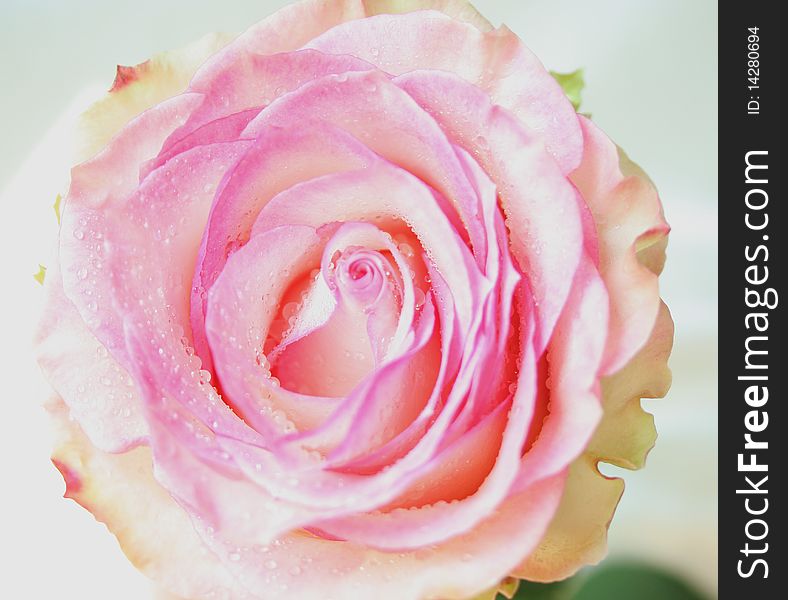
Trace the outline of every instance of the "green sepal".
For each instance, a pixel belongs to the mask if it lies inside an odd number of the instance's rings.
[[[550,73],[562,88],[565,94],[572,104],[576,111],[579,109],[582,100],[581,96],[585,83],[583,73],[583,69],[578,69],[570,73],[561,73],[550,71]]]

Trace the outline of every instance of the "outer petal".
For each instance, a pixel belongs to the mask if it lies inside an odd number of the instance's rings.
[[[582,137],[574,109],[555,80],[537,59],[514,34],[505,27],[485,33],[473,26],[453,19],[437,11],[423,11],[401,15],[381,15],[338,25],[305,46],[333,54],[349,54],[362,59],[393,75],[400,75],[418,70],[433,70],[454,74],[483,90],[494,102],[506,108],[539,136],[564,173],[570,172],[579,165],[582,149]],[[393,45],[385,40],[397,40]]]
[[[173,594],[188,598],[241,598],[246,593],[198,537],[187,515],[153,478],[151,455],[149,447],[140,447],[123,454],[108,454],[93,447],[78,425],[71,419],[67,408],[60,399],[54,399],[47,407],[52,419],[57,438],[52,460],[67,482],[65,496],[74,500],[88,510],[116,536],[125,554],[134,565]]]
[[[129,375],[90,331],[69,299],[65,296],[59,267],[57,263],[48,271],[45,286],[45,311],[34,340],[38,362],[55,391],[64,398],[74,417],[79,421],[94,445],[106,451],[123,451],[145,439],[147,435],[147,425],[141,410],[140,399]]]
[[[233,63],[225,65],[223,69],[200,74],[189,87],[189,91],[202,94],[204,98],[200,107],[191,114],[187,123],[172,135],[163,148],[165,156],[202,142],[200,138],[221,135],[233,135],[233,139],[237,138],[244,128],[221,128],[217,131],[214,125],[220,122],[235,121],[241,122],[247,112],[255,113],[246,117],[246,122],[282,95],[296,90],[305,83],[326,75],[374,69],[372,65],[354,57],[329,55],[312,50],[303,50],[271,55],[238,53]]]
[[[519,558],[528,554],[541,535],[560,498],[564,478],[562,474],[531,487],[525,492],[514,497],[470,532],[438,545],[415,552],[406,553],[382,552],[345,542],[322,539],[298,530],[267,545],[256,545],[248,538],[227,537],[227,530],[210,531],[201,520],[193,520],[194,526],[204,540],[219,557],[221,562],[254,597],[264,600],[281,600],[282,596],[310,600],[344,600],[374,593],[380,600],[464,599],[495,586],[512,569]],[[243,481],[231,479],[214,470],[207,471],[189,455],[174,445],[160,448],[184,461],[181,472],[190,477],[203,472],[207,489],[225,489],[229,497],[238,497],[238,527],[233,531],[244,532],[245,509],[252,507]],[[172,547],[160,536],[148,536],[150,543],[167,550]],[[162,568],[179,566],[163,561]],[[158,496],[153,496],[150,502],[158,504]],[[161,511],[169,512],[169,508],[156,506]],[[462,568],[472,563],[474,568]]]
[[[491,31],[494,27],[466,0],[364,0],[367,16],[373,16],[379,14],[400,14],[424,10],[434,10],[442,12],[451,18],[471,24],[483,32]]]
[[[549,381],[549,411],[535,441],[523,458],[519,484],[523,485],[563,470],[583,452],[602,416],[599,398],[599,369],[605,346],[607,326],[608,299],[602,280],[590,259],[586,257],[576,275],[571,295],[557,325],[547,353],[547,377]]]
[[[659,308],[658,276],[650,267],[640,262],[638,252],[658,243],[662,243],[669,231],[656,190],[642,171],[621,154],[614,144],[587,118],[581,117],[585,145],[583,162],[571,176],[587,203],[593,215],[599,237],[600,269],[610,294],[611,308],[610,335],[606,352],[605,373],[610,374],[621,368],[645,343],[653,327]],[[646,258],[655,269],[659,267],[662,246],[657,246]]]
[[[653,446],[656,436],[652,415],[642,411],[640,398],[658,398],[666,395],[671,383],[671,374],[667,364],[673,341],[673,323],[666,305],[661,303],[657,320],[648,343],[622,370],[602,380],[604,416],[587,449],[587,453],[601,460],[629,469],[638,469],[644,466],[647,453]]]
[[[183,48],[162,53],[135,67],[119,66],[114,84],[108,94],[89,108],[80,119],[80,136],[77,158],[83,160],[97,153],[126,124],[141,113],[159,103],[184,91],[192,77],[202,63],[230,41],[233,37],[226,34],[211,34]]]
[[[261,55],[282,53],[295,50],[329,29],[349,20],[364,18],[366,14],[362,0],[304,0],[286,6],[272,15],[248,29],[225,48],[210,58],[195,76],[193,83],[198,85],[205,79],[212,79],[220,72],[230,67],[244,55],[255,54]]]
[[[566,578],[583,566],[595,563],[603,558],[606,550],[607,529],[624,488],[623,480],[608,478],[599,473],[596,465],[600,460],[628,468],[639,468],[644,464],[645,458],[656,437],[651,416],[644,413],[640,406],[640,397],[659,397],[665,394],[670,384],[670,373],[667,367],[667,360],[672,344],[673,325],[664,303],[651,337],[645,346],[625,369],[603,380],[603,394],[604,416],[585,453],[572,465],[560,507],[539,547],[513,574],[519,577],[535,581],[551,581]]]
[[[528,275],[542,323],[538,333],[538,351],[545,347],[570,292],[572,281],[566,274],[576,272],[583,255],[584,236],[581,212],[578,207],[577,195],[535,134],[520,123],[507,111],[491,103],[489,98],[477,88],[451,74],[428,71],[417,71],[398,77],[394,81],[435,118],[450,139],[473,155],[498,188],[501,205],[507,217],[512,252],[522,271]]]
[[[583,566],[599,562],[605,556],[607,529],[624,488],[623,480],[606,478],[597,469],[595,461],[585,455],[573,463],[567,478],[565,490],[558,509],[545,535],[536,548],[520,566],[512,571],[513,576],[532,581],[546,582],[560,580],[570,576]]]
[[[587,119],[581,118],[586,144],[583,164],[572,176],[590,207],[599,233],[600,269],[610,295],[611,323],[603,372],[614,373],[602,379],[603,417],[585,452],[572,466],[561,505],[544,539],[533,554],[514,574],[530,580],[549,581],[565,578],[586,564],[598,562],[605,555],[607,530],[623,489],[623,480],[603,477],[596,467],[600,461],[627,468],[641,468],[656,437],[652,417],[642,410],[639,398],[664,396],[671,382],[667,362],[672,344],[672,321],[666,307],[660,302],[657,277],[664,262],[664,250],[668,228],[662,216],[661,206],[653,187],[641,170],[635,166]]]

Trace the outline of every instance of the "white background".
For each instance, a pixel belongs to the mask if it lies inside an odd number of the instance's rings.
[[[663,293],[674,314],[677,332],[672,362],[675,383],[668,399],[646,402],[655,415],[661,436],[645,470],[626,476],[628,487],[609,535],[612,555],[645,558],[678,570],[712,595],[716,589],[716,368],[717,220],[716,3],[712,0],[561,0],[555,1],[477,0],[477,8],[496,24],[503,22],[520,35],[550,69],[563,70],[585,67],[587,84],[582,107],[645,168],[659,187],[672,231],[668,265],[663,278]],[[115,63],[132,65],[163,49],[178,47],[212,30],[239,31],[286,3],[282,0],[137,0],[125,4],[98,0],[2,0],[0,7],[0,235],[2,270],[1,355],[3,404],[0,455],[2,471],[0,554],[3,595],[17,598],[150,599],[151,584],[126,562],[113,536],[75,503],[61,498],[65,485],[50,463],[47,424],[39,404],[48,392],[31,357],[29,338],[39,311],[41,290],[31,277],[39,262],[47,262],[56,227],[51,205],[68,168],[64,144],[66,125],[81,106],[113,80]]]

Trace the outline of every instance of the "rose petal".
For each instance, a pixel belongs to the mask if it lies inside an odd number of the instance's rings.
[[[58,264],[48,270],[45,286],[45,311],[37,331],[35,341],[37,359],[52,387],[64,399],[72,414],[86,432],[92,444],[107,452],[122,452],[146,440],[148,430],[137,392],[129,375],[87,328],[71,302],[64,294]]]
[[[194,276],[191,303],[191,320],[195,349],[208,370],[212,370],[212,360],[204,330],[205,313],[207,293],[220,273],[229,255],[248,240],[254,222],[260,209],[276,194],[302,181],[330,173],[362,168],[372,160],[372,154],[355,139],[331,126],[318,124],[294,132],[291,128],[268,127],[258,138],[240,162],[225,179],[217,193],[203,237]],[[332,152],[325,153],[326,142],[331,142]]]
[[[135,566],[170,592],[187,598],[208,597],[212,594],[244,595],[246,591],[198,537],[187,514],[153,478],[151,454],[149,447],[139,447],[123,454],[107,453],[95,448],[75,422],[70,418],[68,409],[61,400],[55,399],[47,406],[56,434],[56,445],[51,459],[66,481],[65,497],[72,499],[88,510],[116,536],[125,554]]]
[[[285,223],[307,225],[316,228],[332,222],[365,221],[385,223],[392,220],[406,223],[419,239],[427,255],[446,280],[451,291],[462,330],[467,329],[474,304],[487,285],[463,241],[446,220],[440,203],[431,190],[410,173],[380,160],[373,160],[363,169],[320,177],[293,187],[274,198],[259,214],[258,223],[265,227],[274,227]]]
[[[605,361],[605,373],[610,374],[621,368],[645,343],[653,327],[659,307],[658,276],[639,262],[637,254],[640,245],[652,245],[668,234],[669,228],[663,217],[661,205],[655,189],[645,175],[626,158],[621,156],[615,145],[588,119],[581,117],[585,143],[583,163],[572,175],[572,179],[585,199],[594,216],[599,236],[600,270],[610,293],[611,313],[609,340]]]
[[[370,70],[375,67],[366,62],[351,56],[338,56],[328,55],[312,50],[302,50],[294,52],[266,55],[244,52],[239,52],[232,63],[227,64],[223,70],[214,70],[207,74],[199,74],[189,87],[189,91],[202,94],[204,99],[200,107],[191,114],[189,120],[170,137],[164,146],[164,151],[171,152],[196,130],[217,120],[225,119],[232,115],[252,110],[258,113],[278,98],[317,78],[332,74]]]
[[[246,55],[269,55],[297,50],[310,40],[336,25],[350,20],[363,18],[366,14],[362,0],[301,0],[285,7],[254,25],[209,59],[196,74],[192,81],[192,85],[199,85],[204,81],[212,80],[218,73],[229,69]]]
[[[395,83],[401,87],[435,118],[452,141],[473,155],[498,188],[501,204],[507,218],[512,252],[522,272],[528,276],[542,322],[538,332],[537,349],[540,353],[545,347],[567,298],[572,282],[565,274],[576,272],[583,252],[584,240],[582,221],[575,192],[563,176],[538,139],[505,110],[492,104],[484,93],[453,75],[429,71],[411,73],[396,78]]]
[[[369,149],[430,185],[447,201],[444,211],[459,233],[469,239],[471,247],[477,252],[485,247],[483,229],[479,219],[479,199],[468,181],[453,149],[437,123],[406,94],[379,71],[345,73],[340,76],[328,76],[303,86],[298,91],[281,98],[251,122],[244,132],[245,136],[259,136],[262,129],[273,126],[288,127],[290,123],[297,122],[303,127],[328,123],[346,131],[359,140]]]
[[[107,144],[112,137],[128,123],[149,108],[184,91],[199,66],[231,40],[231,35],[213,33],[183,48],[159,54],[147,61],[134,67],[118,67],[118,75],[112,88],[106,96],[91,106],[79,119],[77,158],[81,161],[93,156]]]
[[[597,469],[597,462],[603,461],[627,468],[640,468],[655,439],[653,420],[640,406],[640,397],[657,397],[665,394],[670,384],[670,373],[667,367],[667,360],[672,344],[673,325],[667,310],[664,305],[648,343],[624,370],[602,380],[604,415],[585,453],[573,463],[561,504],[544,538],[535,552],[512,574],[534,581],[552,581],[566,578],[583,566],[596,563],[605,556],[607,530],[625,485],[621,479],[604,477]]]
[[[647,453],[653,446],[656,436],[652,415],[642,410],[640,398],[660,398],[666,394],[671,384],[671,374],[667,364],[673,341],[673,322],[665,304],[661,303],[659,314],[648,342],[623,369],[602,380],[604,416],[586,451],[601,460],[629,469],[638,469],[644,466]]]
[[[439,11],[421,11],[414,13],[395,15],[380,15],[361,20],[354,20],[335,27],[308,43],[306,47],[333,54],[348,54],[362,59],[393,75],[399,75],[417,70],[429,70],[453,73],[479,88],[496,103],[508,109],[538,135],[565,173],[571,172],[580,162],[582,139],[575,112],[558,84],[537,59],[511,31],[504,27],[491,32],[483,32],[471,25],[453,19]],[[397,44],[384,44],[382,40],[397,40]]]
[[[466,0],[364,0],[367,15],[372,16],[380,14],[399,14],[427,10],[434,10],[442,12],[453,19],[472,24],[482,31],[489,31],[493,29],[492,25]]]
[[[547,373],[549,392],[548,415],[540,429],[538,437],[523,458],[518,486],[526,486],[536,480],[564,470],[586,447],[602,416],[602,409],[600,405],[599,374],[605,349],[609,303],[604,283],[590,258],[586,257],[575,276],[573,288],[564,310],[558,322],[547,353]]]
[[[383,553],[347,543],[320,539],[298,531],[267,546],[249,545],[242,541],[222,543],[200,523],[190,524],[187,513],[151,476],[149,451],[144,447],[122,456],[94,451],[64,415],[58,418],[68,436],[55,456],[67,472],[76,476],[85,491],[68,494],[94,512],[117,536],[123,549],[137,565],[174,594],[188,598],[214,595],[267,600],[279,600],[283,593],[307,600],[340,600],[354,595],[358,589],[374,588],[380,600],[420,600],[426,597],[460,600],[496,585],[537,542],[561,495],[562,477],[546,481],[515,498],[469,534],[420,553]],[[210,489],[219,489],[231,480],[210,481]],[[473,569],[457,567],[473,563]]]
[[[584,566],[597,563],[605,556],[606,548],[607,529],[624,488],[623,480],[616,478],[607,478],[598,472],[595,461],[584,455],[572,464],[567,477],[565,490],[558,508],[544,536],[536,548],[521,565],[511,571],[513,576],[531,581],[548,582],[566,579]]]

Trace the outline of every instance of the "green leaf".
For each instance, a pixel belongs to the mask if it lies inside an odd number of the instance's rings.
[[[581,102],[581,94],[585,84],[582,69],[578,69],[570,73],[561,73],[550,71],[550,73],[562,88],[565,94],[572,104],[576,111],[579,109]]]
[[[571,578],[569,580],[546,584],[522,581],[517,593],[514,597],[514,600],[570,600],[572,597],[572,593],[576,588],[577,578]]]
[[[58,225],[60,224],[61,220],[61,206],[62,198],[60,194],[57,194],[53,207],[56,217]]]
[[[703,596],[675,575],[651,566],[632,563],[619,563],[608,566],[597,571],[591,571],[586,580],[571,600],[620,600],[635,598],[639,600],[706,600]]]
[[[514,600],[633,600],[706,600],[708,599],[678,577],[661,569],[646,564],[613,562],[604,564],[600,567],[587,569],[567,580],[548,584],[544,584],[522,581]]]
[[[37,273],[33,275],[33,278],[41,285],[45,284],[44,283],[47,268],[39,263],[39,269]]]

